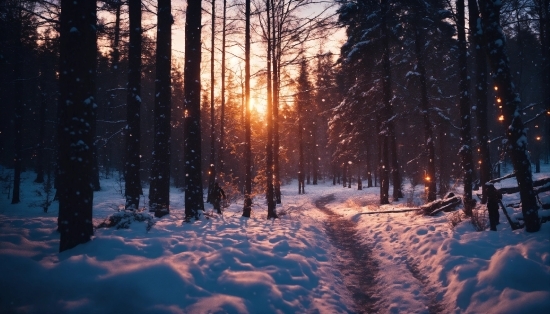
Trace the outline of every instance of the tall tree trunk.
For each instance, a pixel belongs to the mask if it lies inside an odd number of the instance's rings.
[[[38,143],[36,149],[36,172],[37,176],[34,182],[37,183],[44,183],[44,163],[45,159],[44,157],[45,149],[44,151],[45,141],[45,128],[47,105],[47,95],[45,83],[43,77],[41,77],[39,85],[40,95],[39,123]],[[45,70],[41,68],[41,76],[45,76]]]
[[[417,26],[415,29],[415,50],[417,62],[417,70],[419,74],[421,99],[421,106],[424,125],[425,145],[427,156],[427,168],[425,182],[426,180],[427,194],[427,202],[433,202],[436,198],[436,187],[435,154],[435,150],[432,125],[432,122],[430,118],[430,107],[428,95],[428,89],[426,80],[425,57],[425,42],[421,28]]]
[[[243,217],[250,217],[250,212],[252,204],[252,200],[251,196],[252,190],[252,176],[251,169],[252,165],[251,142],[250,110],[250,46],[251,42],[250,25],[251,12],[250,9],[250,0],[245,0],[245,99],[245,155],[245,197],[243,211]]]
[[[389,7],[388,0],[382,0],[381,3],[382,16],[381,27],[382,32],[381,36],[383,53],[382,67],[383,77],[382,81],[383,95],[383,107],[381,110],[379,127],[379,141],[381,146],[380,159],[380,204],[389,204],[389,172],[390,168],[389,159],[390,126],[392,93],[391,80],[391,67],[389,53],[390,53],[389,42],[389,32],[387,28],[387,16],[389,13]],[[396,185],[397,181],[393,183]]]
[[[317,113],[318,113],[317,109],[314,110],[312,120],[313,118],[312,131],[311,130],[312,137],[311,135],[312,142],[311,146],[312,148],[310,154],[311,152],[312,181],[313,186],[318,184],[319,161],[318,163],[319,157],[318,151],[317,136],[318,117]],[[315,108],[317,107],[316,105]]]
[[[372,174],[371,162],[370,157],[370,147],[371,147],[368,143],[367,145],[366,158],[366,162],[367,180],[367,187],[373,187]]]
[[[14,50],[14,57],[15,61],[14,72],[14,105],[15,109],[13,123],[15,136],[14,137],[14,177],[12,195],[12,204],[16,204],[20,202],[20,188],[22,165],[23,126],[24,100],[23,101],[24,89],[23,84],[24,80],[22,76],[23,59],[22,54],[23,50],[22,41],[22,22],[20,16],[21,9],[17,8],[19,16],[14,26],[15,29],[14,36],[16,40]]]
[[[479,0],[481,15],[481,22],[485,40],[485,47],[488,60],[493,72],[493,78],[496,88],[496,95],[501,101],[503,107],[504,121],[510,124],[507,129],[507,148],[513,164],[520,192],[520,196],[526,232],[537,232],[540,228],[540,220],[538,216],[538,207],[533,189],[531,166],[527,151],[527,131],[522,121],[520,111],[521,101],[515,90],[512,80],[506,48],[506,40],[500,24],[500,12],[501,2],[492,0]]]
[[[470,110],[469,87],[469,77],[467,69],[467,54],[465,30],[465,13],[464,0],[459,0],[456,2],[457,10],[457,22],[458,44],[458,63],[460,80],[459,85],[460,100],[461,136],[461,141],[460,154],[462,162],[464,193],[464,212],[470,217],[475,203],[472,197],[472,186],[473,164],[471,145],[470,122],[471,113]]]
[[[201,84],[200,68],[201,58],[201,1],[193,0],[188,0],[187,4],[185,34],[185,57],[184,80],[184,108],[185,112],[184,127],[184,153],[186,181],[185,194],[185,215],[186,219],[199,218],[199,210],[204,210],[201,168],[201,126],[200,122]]]
[[[342,166],[342,179],[343,183],[342,183],[344,188],[345,188],[347,184],[348,170],[348,165],[345,161]]]
[[[361,166],[359,162],[358,164],[358,169],[357,178],[358,186],[358,190],[362,190],[362,186],[361,171]]]
[[[303,119],[304,121],[303,112],[303,104],[300,102],[296,102],[296,109],[298,117],[298,133],[299,153],[298,174],[299,194],[305,194],[305,169],[304,150],[303,127]]]
[[[211,28],[211,42],[210,65],[210,123],[211,121],[210,130],[210,161],[208,171],[209,177],[209,181],[207,199],[208,204],[213,202],[211,193],[213,192],[216,175],[215,160],[215,145],[216,141],[215,130],[215,103],[214,99],[215,83],[215,69],[214,65],[215,51],[215,0],[211,0],[212,4],[211,11],[212,9]]]
[[[223,0],[222,40],[221,73],[221,96],[220,119],[219,149],[218,154],[218,162],[219,172],[222,173],[224,172],[224,163],[223,156],[225,148],[224,136],[225,130],[225,88],[226,64],[226,22],[227,4],[227,0]]]
[[[471,39],[471,45],[475,52],[474,56],[476,69],[475,70],[475,103],[478,126],[477,125],[478,142],[480,161],[480,184],[482,188],[482,196],[481,203],[486,204],[486,191],[485,183],[491,179],[491,166],[488,130],[487,123],[488,119],[487,110],[488,106],[487,97],[487,62],[484,54],[482,50],[482,34],[481,25],[479,22],[479,12],[477,2],[473,0],[468,0],[469,18],[469,28],[472,34]]]
[[[157,25],[156,70],[155,89],[155,104],[154,113],[155,119],[154,142],[154,146],[151,170],[149,201],[151,210],[155,212],[155,217],[161,217],[169,213],[170,171],[170,142],[171,128],[170,123],[171,109],[171,26],[173,22],[171,11],[171,0],[158,0]]]
[[[58,138],[59,142],[58,158],[59,162],[59,179],[58,188],[59,204],[58,229],[60,233],[60,252],[74,247],[79,244],[89,241],[93,233],[92,215],[93,197],[93,192],[90,180],[93,169],[93,132],[92,125],[95,119],[95,100],[94,96],[95,88],[97,43],[96,44],[96,1],[83,1],[61,0],[60,30],[60,52],[59,81],[60,85]]]
[[[446,121],[441,121],[439,124],[439,186],[440,196],[442,199],[448,191],[449,176],[447,171],[448,167],[448,158],[446,158],[445,153],[447,152],[446,147],[447,140],[446,138]]]
[[[273,218],[277,218],[277,214],[275,209],[276,205],[274,201],[273,180],[273,127],[272,129],[273,120],[272,85],[271,75],[272,59],[271,27],[270,10],[270,0],[266,0],[267,26],[267,97],[266,120],[267,135],[266,152],[266,195],[268,211],[267,219]]]
[[[273,152],[273,164],[274,162],[273,170],[274,190],[276,202],[277,204],[281,204],[282,198],[280,187],[281,183],[280,176],[279,153],[280,146],[279,133],[279,119],[278,115],[280,82],[279,78],[280,76],[280,49],[281,41],[279,36],[276,36],[277,33],[280,34],[280,32],[276,32],[278,21],[275,9],[274,0],[271,0],[272,16],[272,52],[273,64],[272,62],[273,70],[273,131],[274,135]]]
[[[134,210],[139,208],[140,195],[142,194],[142,189],[140,177],[140,170],[141,166],[140,155],[141,136],[140,129],[141,87],[141,58],[142,42],[141,36],[142,32],[141,25],[141,0],[128,0],[129,14],[129,35],[128,60],[127,108],[126,152],[125,169],[124,167],[126,209]]]

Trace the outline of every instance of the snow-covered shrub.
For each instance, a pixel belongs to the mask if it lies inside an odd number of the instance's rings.
[[[485,209],[474,209],[472,212],[472,216],[470,217],[470,221],[476,231],[483,231],[487,228],[488,224],[488,217]]]
[[[147,223],[146,231],[149,231],[155,223],[152,215],[143,208],[135,211],[122,209],[110,216],[103,222],[99,224],[96,228],[107,228],[116,227],[116,229],[128,229],[131,223],[135,221]]]
[[[455,227],[463,221],[464,216],[462,212],[463,211],[454,211],[447,215],[447,217],[449,226],[451,230],[454,230]]]
[[[239,189],[238,178],[234,177],[234,175],[230,174],[220,173],[219,176],[222,182],[221,181],[220,185],[225,192],[226,198],[223,203],[223,207],[228,207],[231,203],[235,203],[242,198],[242,194]]]

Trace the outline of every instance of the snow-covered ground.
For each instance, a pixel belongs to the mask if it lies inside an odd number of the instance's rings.
[[[276,220],[266,220],[266,206],[255,205],[251,219],[241,218],[242,204],[231,204],[221,217],[184,224],[183,193],[175,188],[171,192],[171,214],[155,221],[155,225],[147,232],[145,222],[133,222],[129,229],[101,228],[96,230],[93,240],[63,253],[58,253],[59,236],[56,232],[57,202],[45,213],[38,205],[44,197],[41,185],[33,183],[34,175],[28,172],[23,175],[21,204],[11,205],[4,192],[0,197],[0,313],[307,313],[345,313],[354,311],[353,299],[344,284],[342,271],[334,267],[337,253],[325,233],[326,214],[315,208],[314,200],[333,193],[335,200],[327,205],[331,210],[356,223],[362,241],[371,248],[379,267],[377,289],[380,313],[427,313],[430,302],[441,304],[444,313],[550,313],[550,224],[545,222],[539,232],[512,231],[503,214],[497,232],[476,232],[469,221],[465,220],[452,229],[449,223],[450,212],[434,217],[422,217],[411,212],[386,214],[372,212],[405,207],[406,200],[382,207],[377,206],[378,187],[361,191],[335,186],[328,182],[306,187],[306,195],[297,195],[297,184],[283,186],[283,204],[277,211],[287,213]],[[114,179],[102,180],[102,190],[94,195],[94,219],[96,225],[124,205],[119,183]],[[549,170],[536,177],[550,176]],[[496,187],[513,183],[510,179]],[[412,201],[418,201],[418,192]]]

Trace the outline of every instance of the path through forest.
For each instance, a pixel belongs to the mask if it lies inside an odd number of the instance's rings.
[[[326,214],[329,217],[325,223],[327,235],[337,251],[337,256],[336,265],[343,275],[344,283],[351,294],[355,305],[355,312],[360,313],[376,313],[384,311],[380,308],[384,302],[379,302],[381,294],[376,280],[379,270],[377,263],[373,256],[373,253],[370,247],[360,241],[360,237],[357,233],[356,223],[337,214],[325,206],[335,200],[335,196],[331,194],[315,200],[315,206]],[[427,296],[429,304],[425,304],[427,313],[442,313],[444,308],[431,292],[429,288],[429,283],[420,271],[417,266],[409,262],[406,268],[419,283],[423,294]]]
[[[315,206],[326,214],[328,218],[325,224],[327,233],[331,242],[337,250],[337,266],[344,276],[344,283],[351,294],[355,304],[355,311],[358,313],[375,313],[379,312],[377,305],[378,297],[376,282],[376,277],[378,270],[376,262],[372,257],[370,248],[362,244],[357,234],[357,230],[354,222],[344,218],[324,206],[335,199],[334,194],[330,194],[315,201]]]

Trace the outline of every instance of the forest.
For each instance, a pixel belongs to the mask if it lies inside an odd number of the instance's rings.
[[[230,199],[243,199],[242,215],[249,218],[253,203],[265,203],[267,219],[279,217],[276,209],[284,197],[280,186],[298,182],[298,194],[307,194],[310,187],[323,182],[360,189],[378,187],[380,206],[405,198],[404,183],[423,188],[423,203],[432,203],[460,185],[465,214],[471,214],[477,200],[484,204],[486,183],[501,179],[501,168],[511,166],[517,182],[525,230],[532,233],[540,230],[539,208],[550,207],[537,196],[550,188],[532,177],[550,157],[550,0],[405,0],[217,0],[198,1],[142,0],[74,1],[62,0],[1,0],[0,5],[0,156],[2,193],[19,204],[21,172],[34,171],[36,183],[42,183],[59,205],[60,252],[86,242],[93,236],[92,209],[94,194],[102,189],[99,178],[115,178],[120,184],[128,212],[146,208],[159,218],[170,213],[170,186],[178,187],[185,199],[185,221],[199,220],[216,182],[223,186]]]

